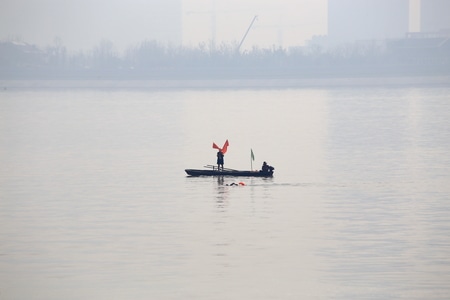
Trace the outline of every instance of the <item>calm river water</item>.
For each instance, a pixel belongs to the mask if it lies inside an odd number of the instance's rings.
[[[286,89],[3,89],[0,96],[0,299],[359,299],[448,299],[450,294],[450,93],[449,87],[347,88]],[[265,160],[276,169],[274,178],[189,178],[184,172],[184,168],[199,168],[216,162],[212,142],[222,145],[227,138],[230,144],[225,157],[225,167],[240,169],[258,169]],[[247,185],[238,187],[226,185],[243,180]],[[250,161],[250,148],[254,151],[255,161]]]

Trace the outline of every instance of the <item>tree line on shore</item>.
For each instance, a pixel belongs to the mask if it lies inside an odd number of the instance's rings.
[[[148,40],[129,48],[119,55],[111,41],[103,40],[90,51],[70,53],[58,38],[54,43],[44,48],[22,42],[6,41],[0,42],[0,78],[44,77],[55,78],[80,78],[87,77],[108,78],[179,78],[276,77],[316,77],[343,75],[406,75],[410,74],[435,75],[450,74],[450,43],[445,44],[430,41],[424,46],[417,42],[399,41],[353,43],[332,48],[328,48],[313,44],[307,46],[286,49],[278,47],[264,48],[255,47],[245,51],[237,51],[237,45],[223,43],[213,48],[205,43],[194,48],[162,45],[156,41]],[[430,47],[430,43],[438,46]]]

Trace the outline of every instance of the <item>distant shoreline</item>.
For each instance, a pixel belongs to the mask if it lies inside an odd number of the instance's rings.
[[[0,88],[3,90],[21,88],[140,88],[163,89],[181,89],[226,88],[328,88],[351,87],[385,87],[408,86],[450,86],[450,76],[413,76],[411,77],[372,77],[350,78],[300,78],[278,79],[189,79],[169,80],[165,79],[133,80],[96,79],[90,80],[82,79],[66,80],[68,79],[54,80],[43,79],[41,80],[32,79],[28,80],[0,80]]]

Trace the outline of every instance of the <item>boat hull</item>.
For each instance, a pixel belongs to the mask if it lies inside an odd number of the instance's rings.
[[[190,169],[186,169],[185,172],[190,176],[232,176],[253,177],[272,177],[274,172],[247,171],[243,170],[225,170],[221,171],[215,170],[210,170]]]

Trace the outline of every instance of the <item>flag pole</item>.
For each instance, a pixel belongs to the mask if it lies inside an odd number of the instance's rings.
[[[251,163],[251,171],[253,171],[253,168],[252,163],[254,159],[254,155],[252,149],[251,150],[251,159],[250,157]]]

